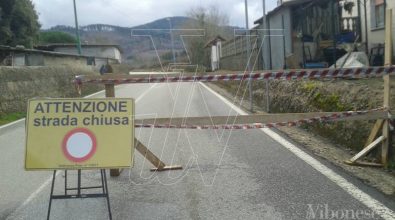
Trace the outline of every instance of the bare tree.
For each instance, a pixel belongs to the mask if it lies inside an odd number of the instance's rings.
[[[204,65],[209,66],[209,50],[205,50],[205,46],[208,41],[219,35],[228,39],[233,35],[228,25],[229,19],[227,15],[219,10],[217,6],[211,6],[209,7],[199,7],[191,8],[187,13],[188,18],[189,17],[193,19],[184,24],[184,27],[190,29],[202,29],[205,31],[205,35],[201,37],[192,37],[187,39],[186,41],[188,52],[190,56],[192,64]]]

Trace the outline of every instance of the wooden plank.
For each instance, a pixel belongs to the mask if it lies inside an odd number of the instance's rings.
[[[164,162],[163,162],[144,145],[139,141],[140,140],[135,139],[135,148],[149,161],[155,166],[157,170],[163,170],[165,167],[166,166]]]
[[[175,165],[171,166],[165,166],[165,167],[161,169],[157,168],[153,168],[149,170],[151,171],[165,171],[174,170],[178,170],[182,169],[182,166],[178,165]]]
[[[78,77],[82,77],[83,80],[107,80],[112,79],[116,80],[123,79],[133,79],[135,78],[160,77],[166,76],[170,77],[175,76],[180,76],[181,73],[167,72],[161,72],[141,73],[136,73],[131,72],[128,76],[128,74],[114,74],[94,75],[82,75]],[[187,76],[191,76],[196,74],[194,73],[183,73],[182,75]]]
[[[386,17],[385,42],[385,65],[391,65],[392,63],[392,9],[387,9],[386,13]],[[388,167],[388,162],[389,140],[389,124],[388,120],[385,120],[383,126],[383,134],[382,134],[385,138],[382,144],[382,148],[381,157],[384,167]],[[390,112],[390,76],[388,75],[383,76],[384,82],[384,107],[387,107]]]
[[[381,164],[369,162],[356,161],[354,162],[348,161],[344,161],[346,164],[356,166],[364,166],[379,167],[383,167],[383,164]]]
[[[145,76],[143,77],[157,75],[161,76],[166,75],[172,75],[174,76],[179,75],[181,74],[180,70],[179,72],[129,72],[129,75],[133,75],[134,77],[138,76],[136,77]],[[185,74],[184,72],[183,75]]]
[[[235,124],[240,124],[263,123],[273,123],[293,121],[298,120],[311,118],[316,117],[326,116],[332,114],[340,114],[340,112],[315,112],[311,113],[294,113],[272,114],[264,114],[246,115],[232,116],[192,117],[164,118],[155,118],[139,119],[135,119],[135,124],[160,124],[183,125],[187,124],[200,126],[203,125],[212,125]],[[385,119],[388,117],[387,112],[383,111],[375,111],[360,115],[355,115],[344,118],[336,119],[333,121],[343,121],[364,120]]]
[[[381,136],[374,141],[368,146],[366,147],[361,151],[349,160],[351,161],[349,162],[353,162],[352,163],[359,159],[367,154],[373,149],[381,142],[386,139],[384,138],[386,137]]]
[[[372,143],[378,135],[379,133],[382,129],[384,121],[383,119],[378,119],[374,125],[368,138],[365,144],[365,148],[366,147]]]
[[[105,84],[105,96],[108,97],[115,97],[115,88],[114,84]],[[114,177],[119,176],[122,170],[120,169],[110,169],[110,176]],[[110,75],[112,74],[107,74]]]

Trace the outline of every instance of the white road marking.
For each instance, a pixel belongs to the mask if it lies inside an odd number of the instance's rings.
[[[156,82],[155,84],[154,84],[147,90],[140,95],[135,101],[135,103],[139,102],[148,92],[151,92],[149,91],[158,85]]]
[[[17,208],[15,212],[16,212],[22,208],[23,207],[24,207],[34,199],[46,186],[50,184],[52,180],[52,176],[50,177],[35,191],[22,203],[22,205]],[[56,176],[58,176],[60,172],[57,172]]]
[[[101,93],[105,92],[105,90],[101,90],[101,91],[88,95],[83,98],[89,98],[97,95]]]
[[[21,118],[23,119],[20,119],[16,121],[6,124],[2,126],[0,126],[0,130],[13,125],[19,123],[23,122],[25,119],[26,118]]]
[[[270,137],[279,143],[299,158],[311,166],[339,186],[357,200],[363,204],[371,209],[381,217],[387,220],[395,220],[395,212],[387,207],[383,204],[364,192],[341,176],[333,171],[329,168],[288,141],[272,130],[267,128],[263,128],[262,131]],[[217,97],[222,101],[228,105],[234,110],[241,115],[248,115],[247,113],[213,90],[204,84],[199,82],[201,85]]]

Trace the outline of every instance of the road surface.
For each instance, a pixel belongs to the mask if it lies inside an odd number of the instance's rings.
[[[168,129],[136,129],[136,137],[146,145],[169,165],[178,164],[183,166],[184,170],[164,172],[150,172],[151,165],[136,151],[134,168],[123,170],[120,177],[109,178],[109,188],[113,219],[290,219],[345,219],[346,214],[358,217],[349,219],[394,219],[394,201],[325,162],[315,158],[290,141],[285,139],[272,130],[190,130]],[[0,219],[46,219],[51,179],[51,172],[27,172],[23,170],[25,133],[24,120],[0,128]],[[116,97],[132,97],[136,99],[136,117],[142,118],[163,117],[236,115],[246,113],[233,105],[201,83],[177,83],[173,84],[140,84],[116,86]],[[94,199],[55,200],[52,207],[51,219],[108,219],[105,199]],[[95,185],[100,183],[100,173],[96,171],[84,171],[82,184],[87,185]],[[62,193],[63,172],[58,172],[55,188],[56,193]],[[75,172],[71,172],[70,183],[75,184]],[[102,92],[91,97],[104,97]]]

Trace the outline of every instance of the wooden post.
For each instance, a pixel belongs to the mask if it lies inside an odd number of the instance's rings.
[[[386,13],[386,17],[385,42],[385,65],[391,65],[392,63],[392,9],[387,9]],[[388,166],[388,162],[389,140],[389,119],[384,121],[383,128],[383,132],[382,137],[383,135],[384,139],[382,143],[382,152],[381,154],[382,158],[382,162],[385,168],[389,167]],[[390,78],[389,74],[388,74],[383,77],[384,83],[384,107],[386,107],[390,112]]]
[[[113,84],[105,84],[105,96],[108,97],[115,97],[115,85]],[[121,171],[121,169],[110,169],[110,176],[119,176]]]
[[[105,84],[105,96],[108,97],[115,97],[115,85],[113,84]]]
[[[376,166],[377,164],[357,163],[356,161],[367,154],[370,151],[376,147],[374,146],[378,146],[379,142],[382,141],[381,154],[381,159],[382,165],[386,168],[388,167],[388,163],[389,157],[388,157],[390,145],[390,137],[389,120],[392,120],[392,117],[387,114],[386,118],[377,120],[371,132],[367,141],[364,149],[352,158],[344,162],[351,165],[362,164],[372,165]],[[393,48],[392,39],[392,9],[388,9],[386,12],[386,18],[385,25],[386,23],[385,36],[385,66],[389,66],[392,65],[392,52]],[[391,87],[390,82],[390,75],[388,74],[383,76],[384,86],[384,101],[383,105],[390,113],[390,91]],[[382,136],[375,140],[380,130],[382,130]]]

